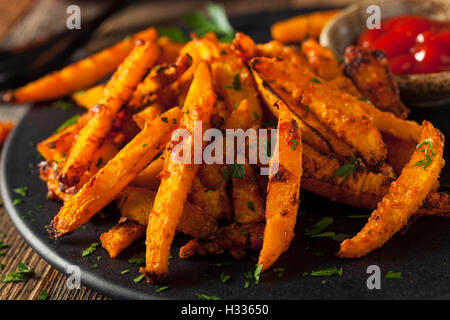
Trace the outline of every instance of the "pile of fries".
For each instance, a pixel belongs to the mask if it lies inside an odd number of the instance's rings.
[[[248,35],[237,33],[231,44],[220,42],[213,32],[198,38],[194,33],[186,44],[173,42],[150,28],[94,55],[15,90],[3,94],[3,101],[19,103],[57,99],[70,94],[79,105],[88,110],[75,122],[38,144],[38,150],[46,160],[40,164],[40,176],[47,184],[49,197],[65,201],[48,230],[51,237],[56,239],[74,231],[115,200],[122,215],[117,225],[101,236],[102,245],[113,258],[137,240],[146,237],[146,262],[141,271],[151,283],[168,275],[170,247],[176,233],[181,232],[193,238],[181,248],[179,255],[184,259],[197,255],[229,253],[236,258],[243,257],[247,249],[260,250],[258,265],[260,271],[268,270],[289,246],[293,237],[299,206],[300,188],[334,201],[374,210],[366,225],[356,236],[341,243],[338,256],[344,258],[361,257],[380,247],[417,215],[450,215],[450,202],[447,194],[437,192],[439,175],[443,165],[444,136],[426,120],[421,124],[406,120],[409,111],[400,101],[397,87],[383,53],[349,46],[342,66],[328,48],[321,47],[313,37],[303,39],[315,23],[300,20],[300,27],[292,28],[292,22],[274,25],[274,41],[257,45]],[[260,164],[187,164],[174,161],[173,151],[178,142],[170,138],[175,129],[184,128],[189,132],[188,147],[193,149],[194,121],[202,121],[204,131],[209,128],[227,129],[278,128],[277,155],[270,160],[269,169],[278,166],[269,176],[260,175]],[[319,28],[334,12],[325,18],[318,13],[302,19],[319,19]],[[307,30],[297,38],[291,36],[292,30],[299,31],[305,25]],[[104,84],[95,84],[112,72],[112,77]],[[302,41],[301,46],[291,46],[284,42]]]

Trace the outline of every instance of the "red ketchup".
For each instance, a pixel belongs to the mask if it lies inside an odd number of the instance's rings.
[[[384,50],[388,59],[391,69],[394,74],[416,74],[431,73],[445,71],[450,71],[450,22],[443,22],[433,21],[420,16],[408,15],[402,15],[395,17],[383,20],[381,24],[381,29],[368,29],[361,33],[358,39],[358,44],[365,48],[378,49]]]

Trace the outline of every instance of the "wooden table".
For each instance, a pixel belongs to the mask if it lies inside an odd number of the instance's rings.
[[[13,299],[26,299],[35,300],[43,288],[49,293],[49,299],[66,299],[83,300],[108,299],[100,294],[83,287],[77,290],[69,290],[66,285],[66,276],[58,271],[47,263],[28,246],[16,230],[8,217],[0,198],[0,241],[5,242],[8,246],[5,251],[5,255],[0,256],[0,265],[4,265],[4,269],[0,271],[0,280],[8,273],[15,271],[18,263],[23,262],[35,270],[35,276],[26,283],[0,283],[0,300]],[[39,32],[45,31],[49,32],[56,31],[64,25],[66,16],[65,9],[69,4],[76,4],[80,1],[28,0],[15,0],[3,3],[0,13],[0,42],[2,46],[6,46],[28,41]],[[109,44],[123,35],[124,30],[152,23],[158,24],[169,23],[185,13],[202,8],[206,1],[200,0],[184,0],[180,1],[170,0],[137,2],[103,23],[87,46],[87,51],[94,51]],[[294,7],[342,6],[355,1],[349,0],[273,0],[245,1],[231,0],[224,3],[229,14],[236,14],[275,9],[284,9]],[[26,110],[27,106],[14,108],[0,105],[0,120],[10,120],[17,121]],[[95,2],[84,11],[91,13],[98,9],[98,2]],[[82,6],[88,6],[89,2],[82,2]]]

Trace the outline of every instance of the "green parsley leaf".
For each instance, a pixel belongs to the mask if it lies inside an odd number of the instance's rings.
[[[224,87],[228,89],[241,90],[240,74],[239,73],[235,74],[235,75],[231,85],[225,85]]]
[[[248,208],[253,211],[255,211],[255,206],[253,202],[248,202]]]
[[[298,140],[294,139],[290,141],[292,142],[291,150],[292,148],[292,150],[296,150],[297,146],[299,142]]]
[[[219,297],[215,296],[209,296],[204,294],[198,293],[196,293],[196,296],[201,299],[210,300],[222,300]]]
[[[320,84],[321,84],[321,81],[316,78],[311,78],[310,81]]]
[[[155,293],[158,293],[164,291],[173,287],[174,286],[168,285],[161,287],[155,290]]]
[[[245,166],[241,164],[231,164],[229,167],[229,169],[233,178],[243,178],[245,175]]]
[[[82,256],[84,257],[90,255],[94,252],[96,251],[97,247],[101,245],[101,242],[95,242],[97,243],[93,243],[87,248],[82,251]]]
[[[12,203],[15,207],[16,206],[22,203],[23,202],[22,199],[14,199]]]
[[[99,265],[97,263],[93,265],[92,264],[91,269],[99,268],[98,267]]]
[[[230,277],[232,276],[225,274],[225,272],[222,272],[219,277],[219,279],[223,282],[221,283],[225,283],[232,278]]]
[[[356,169],[356,165],[352,163],[345,163],[333,173],[337,176],[340,177],[347,177]]]
[[[324,277],[336,275],[342,276],[343,272],[343,269],[341,268],[337,269],[336,267],[331,267],[333,268],[323,269],[324,270],[313,271],[309,273],[304,273],[304,275],[308,275],[316,277]]]
[[[55,102],[54,101],[53,106],[56,108],[64,110],[68,110],[72,108],[73,106],[73,104],[67,101],[63,100],[59,100]],[[79,95],[82,93],[77,92],[77,95]]]
[[[124,269],[126,270],[122,270],[121,273],[122,275],[126,274],[130,272],[130,269]]]
[[[144,264],[145,262],[145,252],[142,252],[140,253],[135,254],[127,261],[131,264]]]
[[[2,280],[2,282],[6,283],[13,282],[25,282],[34,274],[34,270],[33,270],[28,266],[20,262],[19,261],[16,272],[13,272],[6,275]]]
[[[316,235],[321,233],[327,228],[334,222],[334,219],[332,217],[326,216],[325,216],[310,228],[305,230],[305,235],[307,236],[311,236]]]
[[[139,283],[144,278],[144,274],[142,274],[137,277],[132,280],[136,283]]]
[[[263,265],[261,264],[259,264],[256,269],[253,276],[254,276],[255,282],[257,284],[258,284],[260,279],[260,275]]]
[[[250,282],[249,281],[245,281],[244,286],[244,288],[248,288],[250,286]]]
[[[168,123],[168,121],[167,117],[161,117],[161,120],[166,123]]]
[[[403,277],[402,272],[394,272],[390,270],[389,270],[385,276],[385,279],[402,279]]]
[[[73,116],[60,125],[56,130],[55,133],[58,133],[64,129],[68,127],[77,123],[78,123],[79,117],[79,115],[77,114]]]
[[[25,197],[26,195],[27,197],[28,187],[24,186],[26,187],[16,188],[14,188],[13,191],[14,192]]]

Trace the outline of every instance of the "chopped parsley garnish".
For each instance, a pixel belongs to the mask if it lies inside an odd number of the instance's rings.
[[[94,252],[96,251],[97,247],[101,245],[101,242],[95,242],[97,243],[93,243],[87,248],[82,251],[82,256],[84,257],[90,255]]]
[[[250,286],[250,282],[249,281],[245,281],[244,286],[244,288],[248,288]]]
[[[240,90],[241,90],[240,74],[238,72],[234,77],[231,85],[225,85],[225,88],[229,89]]]
[[[344,164],[334,172],[334,176],[335,175],[339,177],[343,177],[347,178],[356,168],[358,164],[358,160],[356,158],[352,158],[351,157],[350,162]]]
[[[363,96],[363,97],[358,98],[359,101],[363,101],[369,104],[372,104],[370,100],[366,97]]]
[[[310,112],[310,108],[309,105],[306,104],[304,105],[306,112]]]
[[[124,269],[126,270],[122,270],[121,273],[122,275],[126,274],[130,272],[130,269]]]
[[[98,268],[98,264],[97,263],[93,265],[90,267],[93,269]]]
[[[224,283],[225,283],[231,279],[231,276],[226,274],[224,273],[226,272],[222,272],[219,277],[219,278],[223,284]]]
[[[280,279],[283,275],[285,271],[285,270],[286,269],[282,268],[278,267],[280,268],[275,268],[274,267],[273,272],[275,272]]]
[[[14,192],[18,194],[23,196],[27,196],[28,189],[29,188],[25,186],[25,187],[18,188],[14,188],[13,191]]]
[[[321,81],[316,78],[311,78],[310,81],[320,84],[321,84]]]
[[[319,234],[323,232],[329,226],[334,222],[334,219],[331,217],[325,216],[314,225],[310,228],[305,230],[305,235],[307,236],[311,236]]]
[[[248,202],[248,208],[253,211],[255,211],[255,206],[253,202]]]
[[[132,280],[136,283],[139,283],[144,278],[144,274],[142,274],[137,277]]]
[[[223,48],[220,52],[220,55],[226,55],[227,54],[227,50],[226,52]]]
[[[259,115],[255,110],[254,115],[255,120],[259,120],[260,116]]]
[[[231,164],[229,168],[231,172],[232,177],[235,178],[243,178],[245,175],[245,166],[241,164]]]
[[[167,117],[161,117],[161,120],[166,123],[168,123],[168,121]]]
[[[38,297],[37,296],[37,300],[47,300],[49,294],[48,293],[45,289],[42,289]]]
[[[296,150],[297,146],[299,142],[298,140],[294,139],[290,141],[292,142],[291,148],[292,150]]]
[[[248,235],[248,232],[245,230],[243,230],[239,233],[243,235]]]
[[[385,276],[385,279],[402,279],[403,277],[402,272],[394,272],[390,270],[389,270]]]
[[[22,203],[23,202],[22,199],[14,199],[12,203],[15,207],[16,206]]]
[[[71,103],[64,100],[59,100],[55,102],[54,101],[53,106],[56,108],[64,110],[68,110],[72,108],[73,105]],[[75,94],[80,95],[84,92],[78,92]]]
[[[342,276],[343,272],[343,270],[344,269],[340,268],[333,267],[331,268],[315,271],[313,271],[309,273],[307,272],[303,273],[304,276],[308,276],[306,275],[317,277],[326,277],[336,275]]]
[[[209,296],[204,294],[198,293],[196,293],[196,296],[201,299],[210,300],[222,300],[219,297],[215,296]]]
[[[260,276],[261,271],[263,266],[262,264],[259,264],[256,269],[253,276],[254,276],[255,282],[257,284],[259,284]]]
[[[155,293],[158,293],[164,291],[173,287],[174,286],[168,285],[161,287],[155,290]]]
[[[131,264],[144,264],[145,262],[145,252],[141,252],[141,253],[135,254],[127,261]]]
[[[428,154],[428,150],[430,151],[432,156],[436,155],[435,154],[432,144],[430,139],[426,139],[417,145],[416,149],[420,149],[421,147],[425,145],[425,148],[420,150],[420,151],[424,153],[425,158],[415,163],[412,167],[419,166],[424,166],[424,170],[427,168],[432,161],[432,157]],[[427,148],[428,145],[428,149]]]
[[[6,283],[13,282],[25,282],[34,274],[34,270],[33,270],[28,266],[20,262],[19,262],[17,267],[17,271],[7,274],[2,280],[2,282]]]
[[[79,117],[79,115],[77,114],[73,116],[60,125],[56,130],[55,133],[58,133],[64,129],[68,127],[77,123],[78,123]]]

